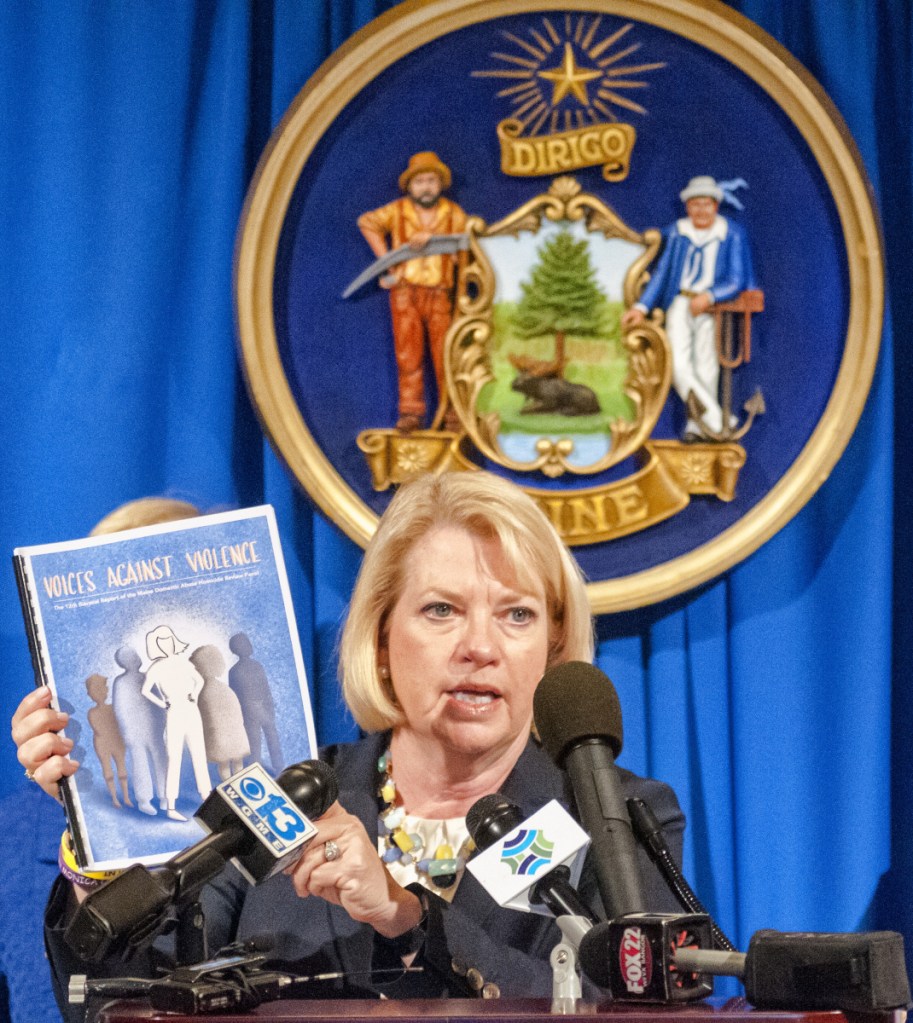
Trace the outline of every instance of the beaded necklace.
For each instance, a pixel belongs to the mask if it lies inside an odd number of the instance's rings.
[[[381,857],[386,864],[400,863],[404,866],[414,866],[422,881],[428,881],[432,887],[444,890],[453,888],[457,883],[468,858],[476,846],[468,836],[455,854],[453,846],[445,842],[438,845],[434,851],[424,849],[424,840],[420,834],[407,832],[403,826],[406,816],[406,809],[397,803],[396,785],[392,775],[392,760],[389,749],[378,760],[379,785],[378,794],[381,804],[378,826],[378,833],[383,845]]]

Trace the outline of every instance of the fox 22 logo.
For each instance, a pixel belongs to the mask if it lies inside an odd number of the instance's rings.
[[[274,836],[287,846],[294,843],[297,837],[308,829],[308,821],[294,807],[279,787],[263,772],[260,778],[248,772],[238,783],[238,791],[241,798],[242,812],[254,819],[256,825],[258,817],[264,828],[257,828],[264,832],[268,829],[270,833],[267,837],[272,840]]]

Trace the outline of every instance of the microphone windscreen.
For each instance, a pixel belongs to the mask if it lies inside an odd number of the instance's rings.
[[[329,764],[319,760],[306,760],[285,768],[276,780],[292,801],[308,818],[320,818],[338,797],[338,786],[334,770]]]
[[[623,741],[622,716],[618,695],[612,683],[602,671],[586,662],[572,661],[551,668],[545,673],[536,690],[534,697],[534,717],[536,727],[545,749],[560,767],[567,752],[581,741],[592,738],[603,739],[611,748],[615,757],[621,752]]]
[[[600,922],[584,934],[580,942],[578,954],[581,969],[585,976],[594,983],[605,988],[610,988],[612,983],[610,946],[611,928],[610,922]]]
[[[523,817],[520,808],[500,794],[496,793],[481,797],[470,809],[466,816],[466,825],[470,835],[477,848],[483,851],[507,835],[522,823]]]

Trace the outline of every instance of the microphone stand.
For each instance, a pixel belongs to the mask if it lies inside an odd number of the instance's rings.
[[[195,895],[176,906],[175,949],[175,965],[179,967],[202,962],[208,959],[208,945],[205,927],[205,917],[201,900]]]
[[[531,889],[530,902],[545,904],[554,917],[562,935],[562,939],[551,952],[550,961],[553,977],[552,1014],[576,1015],[582,997],[577,950],[583,937],[592,926],[593,921],[581,914],[587,910],[567,895],[576,895],[571,888],[568,894],[549,885],[554,875],[561,875],[565,881],[569,873],[566,867],[558,867],[555,871],[539,880]]]

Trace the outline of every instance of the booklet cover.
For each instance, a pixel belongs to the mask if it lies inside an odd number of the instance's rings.
[[[66,730],[81,768],[61,787],[76,856],[82,868],[99,870],[123,867],[135,862],[158,864],[204,836],[193,814],[214,785],[256,760],[275,777],[286,765],[318,756],[310,700],[273,509],[265,506],[135,529],[87,539],[16,549],[14,561],[37,682],[51,686],[54,705],[72,715]]]

